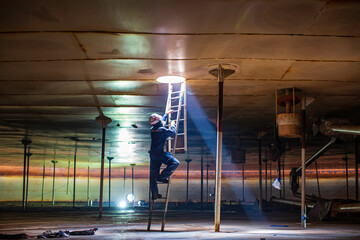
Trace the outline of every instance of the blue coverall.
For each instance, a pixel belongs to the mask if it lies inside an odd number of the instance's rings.
[[[176,134],[176,127],[172,125],[170,129],[168,129],[163,126],[163,121],[165,122],[167,118],[167,114],[163,115],[163,119],[153,126],[152,126],[150,130],[151,134],[151,147],[149,152],[150,154],[150,188],[153,196],[158,194],[157,179],[168,179],[175,170],[179,165],[179,161],[175,158],[168,152],[163,150],[168,137],[174,137]],[[160,168],[163,163],[168,166],[162,171],[159,176]]]

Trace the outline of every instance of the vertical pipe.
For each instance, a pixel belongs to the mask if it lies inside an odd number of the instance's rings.
[[[218,71],[218,87],[219,85],[218,93],[218,98],[217,121],[217,145],[216,168],[216,180],[215,203],[215,232],[219,232],[220,230],[220,225],[221,203],[221,184],[222,162],[222,139],[223,117],[223,85],[224,81],[223,74],[223,70],[221,66],[219,64]]]
[[[317,162],[315,159],[316,174],[317,182],[318,194],[319,198],[321,198],[321,194],[319,180],[318,167]]]
[[[200,208],[204,207],[203,206],[203,153],[202,151],[201,160],[201,189],[200,193],[201,191],[200,195],[201,193],[200,198]]]
[[[306,139],[306,121],[305,102],[305,98],[302,98],[302,134],[301,139],[302,145],[301,154],[302,170],[301,189],[301,226],[306,229],[306,207],[305,203],[306,185],[306,172],[305,159]]]
[[[207,164],[206,167],[207,167],[206,174],[206,206],[208,206],[208,199],[209,193],[208,191],[209,187],[208,189],[209,175],[209,170],[210,164]]]
[[[355,190],[356,196],[356,201],[359,201],[359,179],[358,172],[359,156],[358,139],[358,137],[355,137],[355,184],[356,192]]]
[[[269,169],[269,179],[272,179],[272,164],[270,160]],[[270,199],[272,196],[272,192],[271,181],[269,181],[270,189]]]
[[[244,172],[245,174],[244,168],[244,164],[242,164],[242,199],[244,203],[245,201],[245,179]]]
[[[346,190],[347,200],[349,200],[349,191],[348,176],[348,157],[345,155],[344,161],[345,159],[346,174]]]
[[[278,177],[281,183],[284,181],[281,179],[281,160],[279,156],[278,158]],[[279,193],[279,197],[282,198],[282,191],[280,186]]]
[[[25,198],[26,182],[26,172],[27,156],[27,145],[32,143],[28,140],[23,138],[22,143],[24,146],[24,158],[23,175],[23,188],[22,205],[23,211],[25,211]]]
[[[27,166],[26,181],[26,196],[25,207],[27,210],[28,204],[28,195],[29,179],[29,167],[30,155],[31,157],[32,153],[30,153],[30,147],[29,145],[27,156]]]
[[[126,168],[124,165],[123,183],[123,198],[124,202],[126,199],[125,187],[126,181]]]
[[[259,164],[259,213],[261,214],[263,213],[262,196],[262,168],[261,153],[261,149],[262,143],[261,145],[261,140],[259,137],[258,142],[258,154],[259,160],[258,158]]]
[[[90,187],[89,183],[90,171],[89,165],[88,164],[88,169],[87,184],[87,206],[89,206],[90,198],[89,196],[90,192]]]
[[[186,190],[186,205],[188,208],[189,201],[188,196],[189,180],[189,165],[192,160],[191,159],[187,159],[185,160],[187,163],[187,175]]]
[[[282,172],[282,180],[283,194],[283,198],[286,199],[285,191],[286,187],[284,186],[286,186],[285,182],[286,184],[285,177],[285,152],[283,156]]]
[[[130,165],[132,168],[132,206],[134,206],[134,166],[137,164],[132,163],[134,164],[130,164]]]
[[[109,209],[111,206],[111,161],[109,158]]]
[[[53,164],[53,181],[52,196],[52,204],[54,207],[55,199],[55,172],[56,166],[55,166],[57,162],[58,161],[54,160],[50,162],[54,163]]]
[[[74,157],[74,174],[73,179],[74,177],[73,184],[73,207],[75,207],[75,203],[76,187],[76,162],[77,152],[77,148],[78,140],[75,140],[75,144]]]
[[[111,161],[115,158],[113,157],[107,157],[107,158],[109,162],[109,192],[108,190],[109,198],[109,209],[111,206]]]
[[[267,159],[265,162],[265,199],[267,202],[268,196],[268,182],[267,184],[268,177],[267,175],[268,171],[267,167],[268,163],[267,165]]]
[[[43,171],[42,182],[42,186],[41,201],[41,207],[43,203],[44,190],[44,186],[45,172],[45,158],[43,161]]]
[[[66,195],[68,195],[69,185],[69,178],[70,164],[70,160],[68,161],[68,165],[67,180],[67,186]]]
[[[99,211],[99,217],[101,220],[102,216],[102,212],[103,198],[103,194],[104,170],[104,164],[105,146],[105,142],[106,130],[106,126],[104,127],[103,125],[102,132],[102,144],[101,161],[101,167],[100,184],[100,194]]]

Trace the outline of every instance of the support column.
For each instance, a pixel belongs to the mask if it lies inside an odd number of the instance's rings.
[[[132,167],[132,208],[134,205],[134,166],[137,165],[133,163],[129,165]]]
[[[203,153],[202,151],[201,158],[201,186],[200,193],[201,191],[200,195],[201,193],[200,198],[200,207],[202,210],[203,204]]]
[[[209,167],[212,165],[208,164],[206,166],[207,170],[206,168],[206,207],[208,207],[208,199],[209,193],[208,191],[209,187],[208,189],[209,174]]]
[[[74,159],[74,174],[73,179],[74,177],[73,182],[73,207],[75,207],[76,191],[76,166],[77,150],[78,142],[79,140],[77,138],[73,137],[74,138],[70,138],[75,141]]]
[[[126,201],[126,191],[125,193],[126,189],[125,187],[126,185],[126,168],[124,165],[123,183],[123,201]]]
[[[26,173],[27,155],[27,145],[31,144],[32,142],[33,141],[24,138],[22,141],[22,143],[24,146],[24,159],[23,176],[23,189],[22,206],[24,212],[25,210],[25,198],[26,182]]]
[[[358,173],[359,171],[358,166],[360,161],[359,158],[359,149],[358,144],[359,140],[357,136],[355,138],[355,184],[356,192],[355,190],[356,196],[356,201],[359,201],[359,177]]]
[[[115,158],[113,157],[107,157],[107,158],[109,162],[109,209],[111,206],[111,161]]]
[[[27,167],[26,182],[26,194],[25,207],[27,210],[28,204],[28,195],[29,179],[29,168],[30,156],[32,156],[32,153],[30,153],[30,146],[29,146],[27,154]]]
[[[245,201],[245,178],[244,173],[245,173],[244,169],[244,165],[246,164],[242,164],[242,199],[244,203]]]
[[[262,146],[261,142],[261,138],[258,138],[258,148],[259,160],[258,158],[259,164],[259,212],[262,216],[263,211],[263,207],[262,200],[263,199],[262,194],[262,169],[261,152],[261,146]]]
[[[53,181],[52,196],[52,204],[54,207],[55,199],[55,175],[56,163],[59,161],[54,160],[50,161],[53,163]]]
[[[189,200],[188,197],[189,179],[189,165],[192,160],[193,159],[185,159],[185,160],[187,163],[187,176],[186,191],[186,207],[188,207]]]
[[[306,114],[305,110],[306,104],[306,99],[302,97],[302,133],[301,140],[302,144],[301,155],[302,171],[301,188],[301,226],[306,229],[306,220],[307,216],[306,211],[306,198],[305,200],[306,194],[306,172],[305,159],[306,139]]]
[[[96,120],[102,127],[102,143],[101,162],[101,166],[100,185],[100,193],[99,212],[99,217],[100,219],[102,218],[102,214],[103,196],[103,191],[104,173],[104,164],[105,146],[106,127],[112,120],[111,119],[102,114],[97,117],[96,116]]]
[[[219,64],[217,68],[209,71],[210,74],[218,78],[218,97],[217,120],[217,144],[216,167],[216,177],[215,182],[216,180],[215,199],[215,219],[214,228],[215,232],[220,232],[220,225],[221,203],[221,184],[222,162],[222,139],[223,117],[223,90],[224,78],[234,73],[236,71],[229,69],[225,69]]]

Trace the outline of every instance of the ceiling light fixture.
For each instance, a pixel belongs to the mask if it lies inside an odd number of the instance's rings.
[[[184,77],[178,76],[163,76],[156,79],[156,81],[163,83],[178,83],[185,82],[186,79]]]

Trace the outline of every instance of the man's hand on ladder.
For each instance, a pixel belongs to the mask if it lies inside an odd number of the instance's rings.
[[[173,113],[175,111],[170,109],[165,113],[168,114]]]

